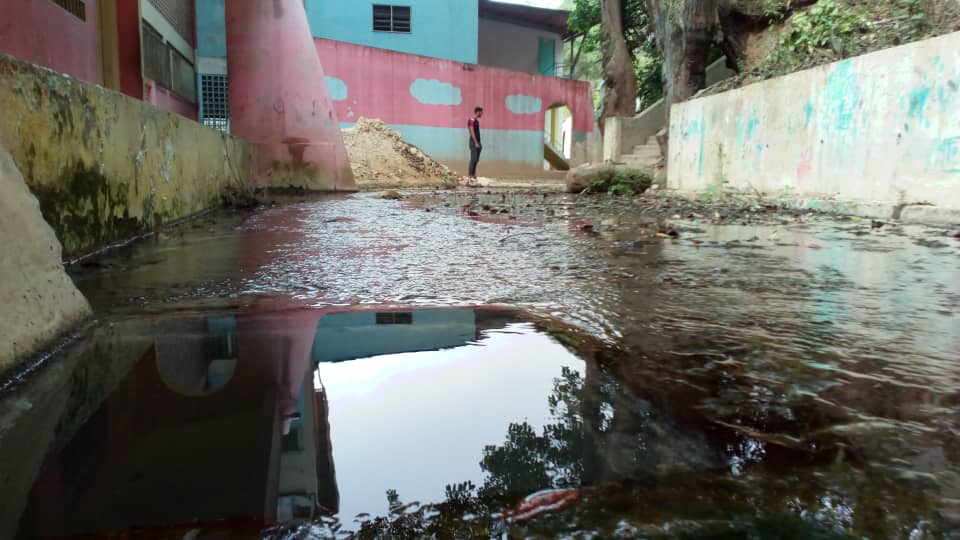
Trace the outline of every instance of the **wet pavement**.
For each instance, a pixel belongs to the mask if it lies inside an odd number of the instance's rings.
[[[145,538],[477,537],[764,538],[960,538],[960,229],[820,216],[751,203],[717,204],[658,198],[621,199],[518,192],[412,192],[398,202],[363,193],[209,216],[73,267],[71,273],[102,321],[94,333],[30,376],[0,399],[0,487],[0,538],[54,537],[135,530]],[[538,495],[533,513],[519,501],[546,488],[562,490]]]

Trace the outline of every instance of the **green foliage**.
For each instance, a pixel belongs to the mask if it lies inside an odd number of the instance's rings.
[[[894,18],[897,21],[899,30],[903,33],[906,40],[913,40],[921,37],[931,28],[929,15],[930,7],[930,0],[894,0],[895,7]]]
[[[763,11],[765,16],[775,20],[779,20],[783,18],[789,10],[791,6],[792,0],[762,0]]]
[[[652,179],[650,175],[643,173],[611,172],[611,173],[595,180],[587,187],[586,193],[608,193],[615,196],[632,196],[644,193],[652,185]]]
[[[850,48],[849,44],[853,36],[865,27],[865,19],[863,14],[845,6],[838,4],[836,0],[822,0],[808,10],[798,13],[791,18],[791,29],[782,38],[772,53],[774,60],[792,62],[803,56],[812,54],[818,49],[832,48],[835,52],[842,55]]]
[[[624,0],[624,36],[634,60],[634,69],[637,79],[637,96],[645,106],[651,104],[663,97],[663,86],[661,69],[662,61],[648,17],[643,0]],[[572,32],[582,36],[582,49],[574,77],[598,81],[602,76],[602,52],[603,48],[601,26],[602,17],[600,0],[572,0],[572,10],[568,22],[568,26]]]

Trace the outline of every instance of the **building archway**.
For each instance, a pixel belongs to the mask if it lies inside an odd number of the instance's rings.
[[[567,105],[562,103],[554,103],[545,111],[544,126],[544,169],[562,171],[569,170],[569,160],[572,154],[573,136],[573,113]]]

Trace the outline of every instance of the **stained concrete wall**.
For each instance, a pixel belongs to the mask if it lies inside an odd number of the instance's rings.
[[[666,110],[665,100],[660,99],[633,117],[625,117],[619,118],[605,126],[604,139],[604,161],[619,161],[623,154],[630,154],[636,146],[646,144],[649,138],[657,134],[665,126]],[[707,79],[706,83],[708,87],[736,75],[734,71],[727,67],[725,56],[708,66],[706,72]]]
[[[14,365],[18,360],[37,352],[51,340],[91,314],[89,305],[66,274],[61,261],[61,247],[53,231],[42,218],[37,200],[30,192],[22,176],[0,139],[0,241],[4,254],[0,259],[0,333],[0,373]]]
[[[730,187],[773,193],[791,193],[806,196],[826,195],[843,199],[887,202],[896,204],[929,203],[948,208],[960,208],[960,32],[831,64],[748,87],[676,105],[672,108],[668,187],[686,191],[703,190],[727,181]]]
[[[154,227],[219,205],[223,192],[249,190],[250,152],[248,144],[174,114],[164,112],[144,102],[0,55],[0,133],[32,192],[37,196],[44,218],[54,228],[68,258],[147,231]]]

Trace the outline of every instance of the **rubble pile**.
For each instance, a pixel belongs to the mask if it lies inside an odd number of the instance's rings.
[[[354,127],[343,130],[344,140],[358,187],[362,189],[378,189],[404,187],[448,187],[454,185],[457,175],[446,166],[434,160],[417,147],[404,141],[399,133],[389,128],[382,120],[374,119],[360,118]]]

